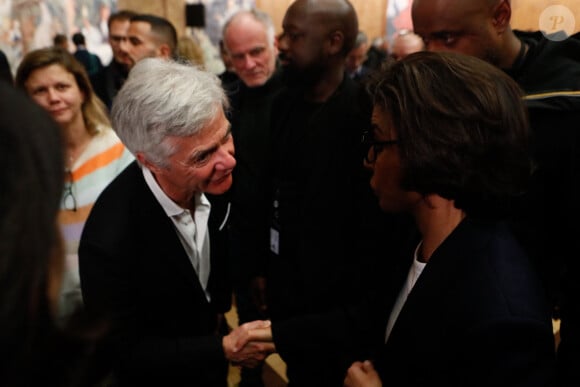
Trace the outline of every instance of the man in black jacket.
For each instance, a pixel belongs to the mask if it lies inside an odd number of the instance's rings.
[[[268,210],[267,201],[267,179],[270,133],[271,109],[272,101],[283,86],[277,68],[277,49],[275,39],[275,29],[271,18],[261,10],[241,10],[233,15],[225,23],[223,29],[223,44],[237,77],[237,81],[225,85],[231,101],[230,118],[237,160],[232,187],[230,194],[232,204],[230,228],[231,246],[231,268],[237,311],[240,323],[266,318],[264,311],[260,306],[260,300],[255,300],[253,289],[259,287],[264,283],[259,280],[252,281],[252,274],[263,270],[263,264],[268,252],[268,239],[263,227],[267,220]],[[240,386],[263,386],[260,367],[252,370],[242,369]]]
[[[116,377],[120,385],[175,385],[226,386],[227,360],[253,366],[268,354],[269,346],[247,348],[240,352],[234,352],[231,335],[225,336],[227,329],[223,315],[231,306],[231,285],[226,268],[228,204],[221,195],[230,188],[235,164],[233,140],[224,111],[227,100],[217,77],[192,67],[161,59],[147,58],[137,63],[116,99],[112,111],[113,126],[121,139],[137,159],[105,189],[93,207],[84,229],[79,250],[81,285],[87,311],[110,318],[112,327],[106,349],[112,361]]]
[[[112,50],[113,58],[109,64],[91,78],[92,85],[96,93],[110,110],[113,99],[123,84],[128,74],[129,69],[127,52],[121,49],[122,43],[126,42],[131,17],[136,15],[133,11],[123,10],[111,15],[108,20],[108,27],[109,33],[108,40]]]
[[[272,138],[270,166],[271,185],[269,234],[270,238],[270,256],[265,269],[267,305],[272,321],[274,341],[278,351],[287,364],[287,374],[292,386],[323,386],[341,385],[347,368],[358,353],[346,349],[342,352],[327,352],[322,344],[314,343],[309,351],[300,346],[300,332],[290,329],[283,332],[284,322],[306,315],[323,312],[356,300],[368,285],[376,282],[371,267],[380,261],[387,261],[378,252],[387,237],[395,250],[397,237],[403,229],[396,226],[392,219],[383,217],[369,186],[369,174],[363,167],[362,132],[370,128],[370,103],[361,97],[359,85],[345,74],[346,57],[354,45],[358,30],[358,22],[355,10],[347,0],[297,0],[288,9],[283,20],[283,34],[279,39],[280,61],[287,86],[276,98],[272,110]]]

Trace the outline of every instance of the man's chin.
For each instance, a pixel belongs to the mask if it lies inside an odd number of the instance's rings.
[[[230,174],[217,181],[210,181],[205,190],[206,193],[214,195],[219,195],[224,193],[229,190],[232,184],[232,175]]]

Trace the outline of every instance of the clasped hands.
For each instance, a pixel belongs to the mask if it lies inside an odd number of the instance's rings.
[[[241,365],[249,368],[253,368],[259,365],[270,354],[276,351],[275,345],[272,340],[271,322],[266,320],[258,320],[243,324],[236,328],[226,336],[223,337],[222,344],[226,358],[234,364]]]

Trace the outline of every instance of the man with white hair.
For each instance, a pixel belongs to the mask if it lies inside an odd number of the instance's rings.
[[[136,64],[114,102],[112,112],[113,128],[138,161],[126,168],[100,196],[92,210],[82,236],[79,255],[83,296],[88,312],[110,318],[111,330],[107,346],[118,385],[176,385],[225,386],[228,360],[251,366],[263,360],[270,347],[264,344],[234,352],[232,335],[224,336],[228,329],[222,314],[231,308],[231,288],[226,266],[228,206],[220,195],[230,188],[236,163],[230,125],[224,114],[227,99],[216,76],[187,65],[156,58],[141,60]]]
[[[223,42],[238,78],[236,82],[226,85],[231,102],[230,118],[236,153],[237,165],[234,171],[234,182],[230,191],[232,206],[230,228],[231,255],[230,260],[238,316],[241,323],[266,318],[261,300],[252,296],[263,292],[253,290],[262,288],[264,282],[260,280],[251,281],[252,275],[261,268],[268,254],[267,228],[262,229],[267,222],[268,217],[267,194],[267,171],[269,152],[270,114],[272,101],[282,87],[281,77],[277,70],[277,51],[274,25],[269,15],[258,9],[237,11],[227,20],[223,28]],[[251,370],[242,369],[240,386],[262,386],[261,368]]]

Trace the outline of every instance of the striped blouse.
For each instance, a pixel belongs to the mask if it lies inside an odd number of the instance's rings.
[[[82,231],[93,205],[100,194],[112,180],[134,160],[133,156],[125,147],[112,129],[107,127],[101,127],[98,134],[92,138],[87,147],[73,165],[71,171],[67,171],[65,178],[65,184],[59,217],[59,222],[65,243],[66,261],[60,298],[59,311],[59,318],[63,323],[82,303],[78,264],[78,248]]]

